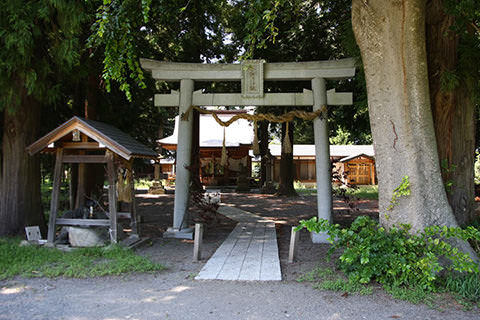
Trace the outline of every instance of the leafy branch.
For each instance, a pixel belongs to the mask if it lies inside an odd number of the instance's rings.
[[[401,183],[398,187],[394,189],[392,196],[392,199],[390,200],[390,204],[387,208],[388,212],[389,211],[393,209],[396,204],[397,206],[400,197],[406,197],[410,195],[411,194],[409,176],[404,176]]]

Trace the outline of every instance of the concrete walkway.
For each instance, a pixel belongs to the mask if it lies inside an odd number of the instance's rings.
[[[239,209],[232,207],[221,205],[218,212],[230,218],[239,222],[232,232],[205,265],[195,279],[200,280],[209,280],[213,279],[226,280],[239,280],[252,281],[256,280],[265,281],[281,281],[281,274],[275,224],[255,215]]]

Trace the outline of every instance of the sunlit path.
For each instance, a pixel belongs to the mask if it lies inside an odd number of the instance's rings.
[[[268,222],[243,222],[238,224],[229,236],[205,265],[195,279],[200,280],[214,279],[227,280],[259,280],[263,281],[276,280],[281,280],[281,274],[280,265],[275,227],[274,223]]]

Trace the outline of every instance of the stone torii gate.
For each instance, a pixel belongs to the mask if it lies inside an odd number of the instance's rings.
[[[236,64],[208,64],[163,62],[141,58],[142,67],[151,72],[154,79],[164,81],[180,81],[180,91],[173,91],[169,94],[156,94],[154,98],[154,106],[179,107],[179,115],[186,112],[192,105],[203,106],[313,106],[313,111],[321,110],[324,105],[349,105],[353,104],[352,93],[336,93],[334,89],[326,91],[326,80],[338,80],[352,78],[355,74],[355,59],[349,59],[323,61],[280,63],[266,63],[262,60],[249,60]],[[192,145],[192,130],[193,116],[183,120],[180,116],[176,161],[177,165],[175,189],[173,227],[169,228],[166,235],[179,238],[191,238],[191,229],[188,229],[186,216],[188,208],[190,172],[186,167],[190,166],[190,157]],[[325,109],[323,117],[319,117],[314,120],[314,128],[316,163],[317,199],[318,217],[332,221],[332,197],[328,129]],[[241,81],[242,93],[216,93],[206,94],[201,91],[194,91],[194,81]],[[264,93],[264,80],[277,81],[311,81],[312,90],[304,90],[300,93]],[[326,242],[327,234],[312,234],[312,241],[317,242]]]

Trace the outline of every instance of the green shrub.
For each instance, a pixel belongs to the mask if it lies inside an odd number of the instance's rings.
[[[416,234],[409,234],[410,225],[403,225],[386,230],[375,221],[368,217],[363,216],[356,219],[349,228],[343,229],[324,220],[317,221],[316,217],[309,220],[302,220],[297,230],[305,227],[311,232],[327,232],[333,245],[330,249],[330,254],[337,249],[342,249],[343,251],[337,262],[339,269],[343,271],[352,283],[368,283],[375,280],[384,285],[392,287],[419,287],[428,291],[435,291],[439,272],[444,269],[461,272],[472,273],[479,273],[478,265],[468,256],[442,239],[455,237],[463,240],[474,239],[480,239],[480,233],[476,228],[470,227],[464,229],[432,226]],[[444,257],[451,262],[446,265],[440,264],[439,257]]]

